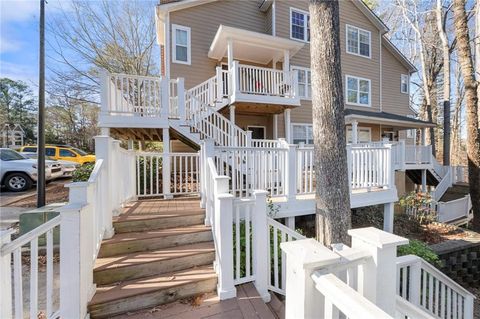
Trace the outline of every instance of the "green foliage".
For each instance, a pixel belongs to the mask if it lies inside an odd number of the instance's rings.
[[[412,217],[416,219],[422,224],[427,224],[436,221],[436,212],[434,208],[434,201],[432,197],[429,193],[420,193],[412,192],[407,194],[400,198],[399,202],[400,206],[404,208],[407,213]]]
[[[414,255],[418,256],[422,258],[429,263],[437,267],[441,266],[440,260],[437,254],[425,243],[418,240],[410,240],[409,244],[398,247],[398,252],[397,250],[399,256],[410,255]]]
[[[269,217],[274,218],[275,218],[278,213],[280,208],[279,207],[278,205],[274,204],[270,195],[268,195],[267,198],[267,213]]]
[[[150,185],[156,188],[157,182],[160,187],[162,184],[161,182],[162,174],[161,170],[162,166],[162,157],[158,158],[158,163],[156,157],[141,156],[137,163],[138,167],[139,179],[139,185],[143,195],[144,185],[146,186],[145,193],[148,194],[155,190],[150,189]]]
[[[240,231],[240,276],[242,277],[246,275],[246,240],[247,242],[246,235],[246,225],[244,220],[242,220],[239,225]],[[236,265],[237,252],[235,248],[237,244],[237,230],[234,223],[233,226],[233,235],[234,259],[234,274],[237,270]],[[253,248],[250,244],[250,264],[253,268],[252,257],[253,259]],[[252,231],[250,231],[250,243],[252,243]],[[250,222],[250,230],[252,230],[252,225]],[[253,273],[253,269],[251,267],[251,273]]]
[[[95,164],[93,163],[85,163],[74,171],[72,181],[75,182],[79,182],[88,181],[89,178],[94,168]]]

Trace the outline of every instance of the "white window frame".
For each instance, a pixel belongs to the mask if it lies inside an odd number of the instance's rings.
[[[263,128],[264,135],[263,133],[263,139],[266,139],[266,134],[267,134],[266,132],[267,130],[266,126],[256,125],[248,125],[247,127],[247,131],[251,130],[249,129],[252,128]]]
[[[309,12],[299,9],[292,7],[290,7],[289,22],[289,26],[290,38],[293,40],[309,43],[308,38],[308,20],[310,15]],[[294,38],[292,34],[292,15],[293,11],[304,15],[305,17],[304,22],[304,26],[303,26],[305,31],[304,34],[304,39],[302,39]]]
[[[352,25],[346,24],[345,35],[345,40],[346,52],[349,54],[371,59],[372,52],[371,37],[371,32],[367,30],[357,27]],[[357,40],[358,44],[358,53],[349,51],[348,40],[348,29],[351,28],[357,29],[358,36]],[[368,33],[369,37],[369,54],[368,56],[360,54],[360,31],[362,31]]]
[[[311,91],[309,87],[308,78],[308,74],[306,73],[305,76],[306,81],[305,86],[306,86],[305,91],[305,96],[301,96],[299,95],[300,98],[304,100],[311,100],[312,98]],[[302,72],[306,72],[310,72],[310,86],[312,85],[311,80],[312,82],[311,75],[311,69],[306,67],[295,66],[291,66],[291,70],[293,71],[296,70]]]
[[[409,75],[405,74],[401,74],[400,91],[405,94],[409,94]],[[403,90],[403,82],[404,78],[406,82],[406,91]]]
[[[372,132],[371,127],[369,127],[357,126],[357,140],[359,140],[360,134],[359,134],[361,130],[364,130],[369,132],[369,141],[367,142],[362,142],[356,141],[359,143],[371,143],[372,141]],[[353,140],[353,129],[352,126],[348,126],[347,128],[346,135],[346,140],[347,144],[353,142],[349,142],[348,139],[348,134],[349,130],[352,134],[351,136]]]
[[[372,92],[371,84],[371,80],[366,78],[359,77],[350,75],[346,75],[345,78],[345,104],[350,105],[367,107],[371,107],[372,101],[372,97],[371,90]],[[368,104],[357,103],[349,102],[348,99],[348,79],[350,78],[355,79],[358,81],[362,80],[367,81],[368,81],[369,85],[369,89],[368,96],[369,94]],[[360,101],[360,96],[359,98],[360,90],[360,85],[358,82],[357,101]]]
[[[189,27],[173,24],[172,25],[172,62],[175,63],[180,64],[191,65],[191,28]],[[176,51],[177,45],[176,40],[176,30],[179,30],[187,32],[187,61],[177,60],[176,55]]]
[[[312,139],[311,141],[312,143],[305,143],[305,145],[313,145],[314,141],[313,140],[313,123],[291,123],[290,126],[291,134],[289,143],[293,144],[294,142],[294,126],[300,126],[311,127],[312,129]],[[308,133],[305,139],[308,142]]]

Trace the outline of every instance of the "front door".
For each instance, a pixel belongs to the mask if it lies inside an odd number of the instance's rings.
[[[265,134],[266,128],[262,126],[248,126],[247,129],[248,130],[252,132],[252,139],[265,139]]]

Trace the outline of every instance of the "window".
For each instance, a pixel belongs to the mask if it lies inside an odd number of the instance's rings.
[[[56,154],[55,148],[46,148],[46,155],[48,156],[52,156],[53,158]]]
[[[37,147],[24,147],[22,151],[24,152],[28,152],[35,153],[37,152]]]
[[[346,26],[347,46],[347,52],[351,54],[367,57],[370,57],[371,36],[370,32],[353,26],[348,25]]]
[[[401,74],[401,93],[405,93],[408,94],[409,92],[409,76],[404,74]]]
[[[191,65],[191,29],[188,27],[176,25],[172,25],[173,45],[173,62],[175,63],[186,64]]]
[[[301,98],[310,99],[311,99],[311,72],[309,68],[296,67],[292,66],[291,70],[297,70],[298,82],[298,94]]]
[[[293,144],[305,143],[306,144],[313,144],[313,126],[309,124],[292,124],[292,134]]]
[[[76,154],[70,151],[71,150],[64,149],[60,149],[59,154],[60,157],[76,157]]]
[[[290,38],[308,42],[310,41],[310,17],[308,13],[300,10],[291,8],[290,11],[290,20],[291,24],[290,31]]]
[[[357,130],[358,131],[357,136],[357,142],[360,143],[367,143],[371,142],[371,129],[367,127],[358,127]],[[352,143],[352,128],[350,127],[351,128],[347,128],[347,132],[346,136],[347,140],[347,143]]]
[[[370,106],[370,80],[351,76],[346,76],[346,94],[347,104],[357,105],[364,106]]]

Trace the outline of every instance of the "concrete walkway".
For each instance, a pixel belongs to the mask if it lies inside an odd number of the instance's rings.
[[[30,210],[33,208],[15,207],[0,207],[0,230],[4,230],[7,229],[12,225],[18,222],[19,220],[20,215],[26,211]]]

